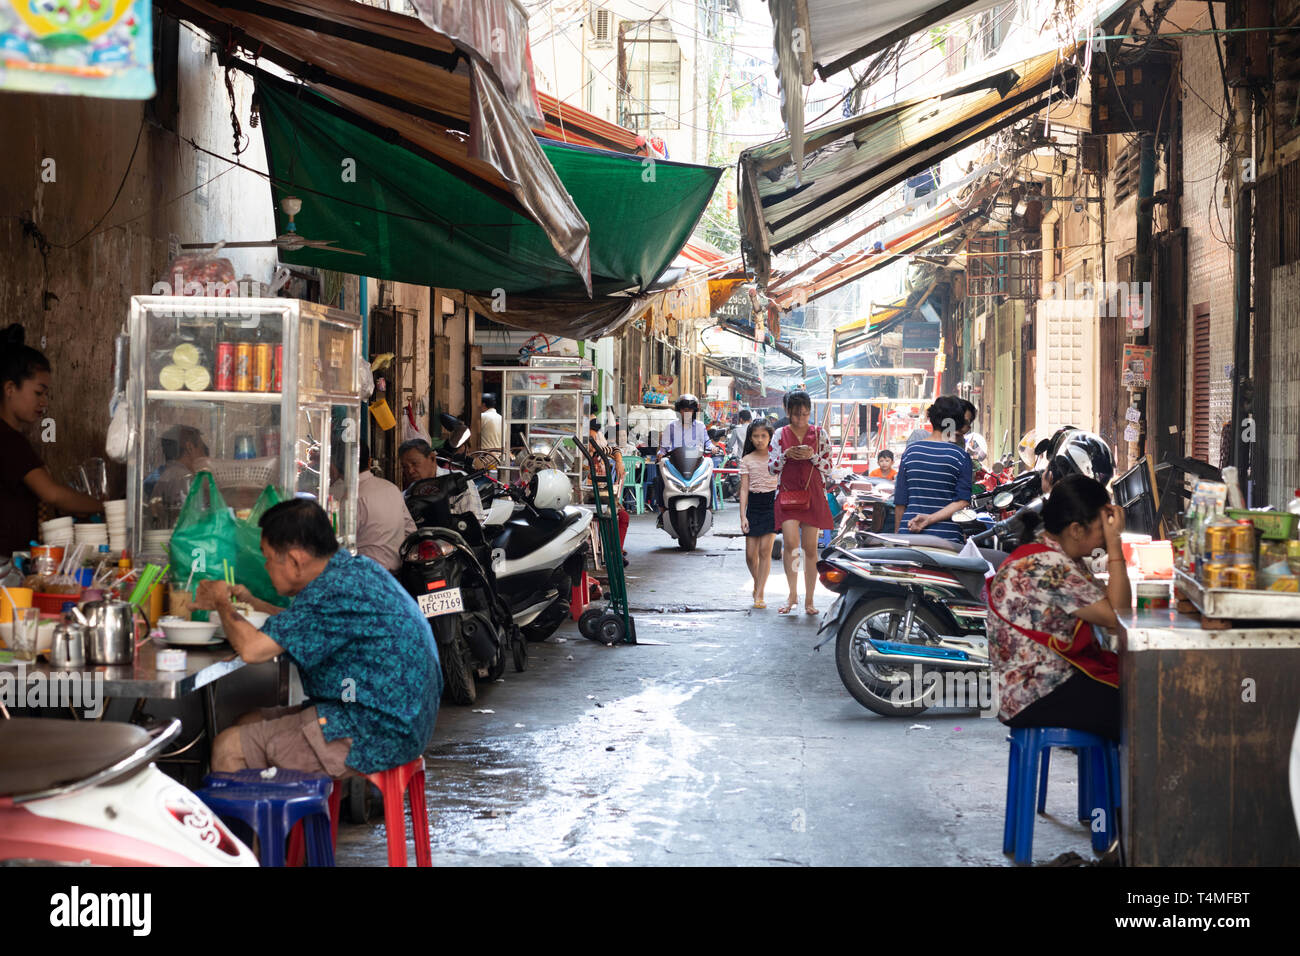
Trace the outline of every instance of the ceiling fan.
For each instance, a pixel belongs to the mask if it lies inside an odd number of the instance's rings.
[[[274,246],[285,251],[294,252],[307,248],[353,255],[364,256],[362,252],[335,247],[336,240],[307,239],[298,234],[294,218],[301,210],[302,202],[300,198],[290,195],[283,198],[280,203],[282,209],[288,217],[287,231],[271,240],[233,242],[224,240],[214,243],[196,243],[182,244],[181,249],[212,249],[215,254],[224,248],[250,248]]]

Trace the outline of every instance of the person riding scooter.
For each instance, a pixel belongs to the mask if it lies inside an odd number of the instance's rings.
[[[695,394],[685,393],[673,404],[678,418],[669,423],[662,436],[662,443],[656,458],[656,464],[661,466],[663,460],[675,449],[684,447],[708,449],[718,447],[708,436],[706,427],[699,419],[699,404]],[[664,491],[662,470],[660,470],[655,489],[661,515],[664,511]]]

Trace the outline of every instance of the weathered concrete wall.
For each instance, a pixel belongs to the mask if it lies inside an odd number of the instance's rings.
[[[231,153],[230,109],[217,59],[182,26],[178,69],[180,110],[175,132],[147,121],[143,102],[0,93],[0,128],[6,133],[0,160],[0,316],[25,325],[29,342],[45,351],[55,369],[50,415],[55,419],[55,441],[41,446],[48,467],[57,479],[72,463],[103,454],[112,374],[112,338],[125,322],[132,294],[147,294],[167,269],[169,235],[182,242],[273,237],[275,231],[266,179],[206,156],[208,186],[191,193],[203,164],[187,138],[223,156]],[[236,271],[267,282],[276,259],[274,248],[230,252]],[[266,169],[260,134],[251,129],[252,138],[241,162],[256,169]],[[250,82],[236,75],[237,114],[247,132]],[[124,490],[124,468],[114,470],[114,494]]]

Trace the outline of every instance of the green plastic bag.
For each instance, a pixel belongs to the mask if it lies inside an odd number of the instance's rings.
[[[277,594],[265,567],[265,560],[260,546],[261,536],[260,519],[265,512],[285,499],[274,485],[267,485],[261,493],[248,517],[244,519],[237,519],[237,556],[233,565],[237,582],[246,586],[257,598],[281,607],[287,606],[291,599]]]
[[[168,546],[173,580],[181,587],[189,586],[191,594],[200,580],[211,579],[220,580],[224,578],[225,562],[235,567],[239,548],[237,520],[222,496],[211,472],[204,471],[195,476],[180,512]]]

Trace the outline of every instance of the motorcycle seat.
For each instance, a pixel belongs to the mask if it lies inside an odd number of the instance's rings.
[[[508,560],[515,560],[539,549],[558,536],[562,531],[583,519],[585,513],[578,509],[572,513],[551,509],[539,509],[537,517],[517,517],[507,521],[501,532],[492,542],[492,548],[503,550]]]
[[[960,550],[958,545],[948,539],[933,535],[919,534],[893,534],[881,532],[870,532],[871,537],[879,540],[881,544],[896,547],[908,547],[932,549],[955,553]]]
[[[964,572],[977,572],[983,575],[987,570],[987,563],[983,557],[966,557],[947,552],[928,551],[928,557],[938,566],[943,569]]]
[[[18,797],[81,781],[122,761],[139,751],[150,743],[150,734],[142,727],[125,723],[14,718],[0,722],[0,797]]]

